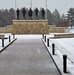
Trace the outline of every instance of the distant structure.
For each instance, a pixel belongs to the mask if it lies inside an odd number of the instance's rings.
[[[45,11],[43,7],[41,11],[42,17],[42,19],[45,19]]]
[[[29,19],[33,20],[32,19],[32,16],[33,12],[31,8],[30,7],[29,13],[28,11]]]
[[[26,19],[25,17],[26,11],[25,7],[24,9],[23,7],[22,12],[23,18]]]
[[[36,19],[38,19],[39,13],[39,11],[37,7],[35,10]]]
[[[17,19],[19,19],[19,13],[20,11],[18,7],[16,11],[17,15]]]
[[[29,20],[33,20],[34,17],[33,16],[35,16],[35,19],[38,20],[39,19],[39,13],[41,13],[42,20],[46,19],[46,14],[45,14],[46,13],[43,7],[41,11],[38,10],[38,8],[35,9],[35,14],[33,14],[34,11],[31,8],[28,11],[28,14],[27,11],[24,6],[24,8],[22,8],[22,10],[19,10],[19,8],[17,8],[17,10],[16,10],[16,16],[17,16],[17,19],[20,19],[21,15],[23,15],[23,19],[25,19],[26,20],[26,15],[28,15],[29,16]],[[20,17],[19,17],[20,14]],[[22,14],[21,14],[22,13]],[[27,13],[27,14],[26,13]]]
[[[45,0],[46,2],[45,1],[45,6],[46,10],[44,10],[44,7],[41,12],[42,16],[41,14],[42,19],[46,19],[47,21],[47,0]],[[19,16],[20,11],[17,7],[17,0],[15,0],[15,19],[20,19]],[[30,0],[30,9],[28,13],[27,13],[29,17],[29,19],[31,19],[32,21],[33,17],[32,19],[33,14],[32,7],[32,0]],[[40,13],[37,7],[35,10],[35,19],[39,19],[39,13]],[[23,19],[26,19],[25,15],[26,17],[26,11],[24,7],[22,10]]]

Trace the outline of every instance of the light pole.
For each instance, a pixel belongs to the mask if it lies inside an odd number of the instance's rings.
[[[46,21],[47,19],[47,0],[46,1]]]

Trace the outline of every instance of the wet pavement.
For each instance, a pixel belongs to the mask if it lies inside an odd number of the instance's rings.
[[[60,75],[52,60],[45,47],[41,39],[22,39],[24,40],[20,39],[17,39],[15,42],[6,49],[0,54],[0,75]]]

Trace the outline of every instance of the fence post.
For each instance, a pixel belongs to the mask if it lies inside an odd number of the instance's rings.
[[[46,43],[46,36],[45,34],[44,40]]]
[[[53,42],[52,47],[52,54],[55,55],[55,44]]]
[[[11,36],[9,36],[9,42],[11,42]]]
[[[67,73],[67,55],[63,55],[63,72],[66,73]]]
[[[2,47],[4,47],[4,38],[2,38]]]
[[[49,48],[49,37],[47,40],[47,45]]]

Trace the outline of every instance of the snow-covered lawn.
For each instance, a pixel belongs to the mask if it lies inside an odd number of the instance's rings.
[[[67,60],[68,65],[67,63],[67,69],[70,74],[71,72],[71,75],[73,74],[74,75],[74,38],[59,38],[55,39],[51,38],[51,36],[54,37],[54,32],[53,34],[47,35],[46,36],[47,40],[49,37],[49,45],[51,46],[47,47],[50,53],[52,54],[52,43],[56,44],[55,45],[55,53],[56,55],[55,56],[51,55],[54,57],[56,56],[60,59],[57,61],[62,61],[60,62],[63,63],[63,56],[64,54],[67,55],[68,59]],[[46,47],[47,46],[47,42],[45,42]],[[55,58],[55,63],[57,60]],[[56,64],[59,66],[60,66],[60,65]],[[57,32],[57,34],[58,34],[58,33]],[[64,34],[64,33],[63,32],[63,34]],[[62,66],[63,65],[61,65],[61,66]]]
[[[65,53],[67,55],[68,59],[68,70],[72,72],[74,75],[74,38],[64,38],[60,39],[50,39],[51,42],[55,44],[57,52],[56,52],[58,56],[59,54],[59,56],[62,61],[63,58],[62,57]]]

